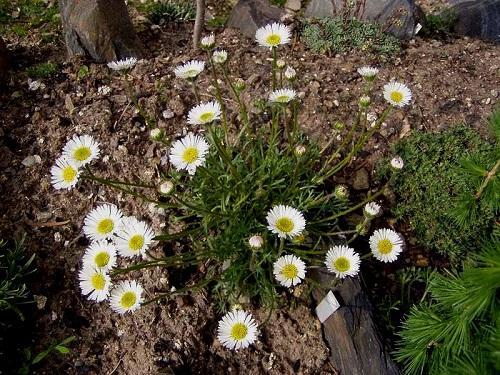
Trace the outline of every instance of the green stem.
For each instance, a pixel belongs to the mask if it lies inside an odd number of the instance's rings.
[[[208,51],[208,56],[214,80],[214,84],[216,89],[216,96],[217,100],[221,106],[222,117],[222,121],[224,132],[225,141],[227,145],[229,145],[228,130],[228,125],[226,108],[224,103],[222,99],[222,95],[219,83],[218,84],[218,79],[216,70],[210,51]]]
[[[198,104],[200,103],[200,98],[198,89],[196,83],[196,78],[195,78],[191,80],[190,81],[190,82],[192,86],[194,95]]]
[[[145,194],[138,193],[132,190],[121,187],[120,184],[114,183],[105,179],[90,175],[82,175],[82,178],[98,182],[122,192],[126,193],[150,203],[154,203],[156,204],[161,203],[156,200],[150,198],[144,195]]]
[[[317,224],[327,222],[338,218],[346,215],[362,207],[367,203],[373,200],[379,196],[383,194],[387,186],[387,183],[383,188],[373,195],[369,195],[365,200],[358,204],[352,207],[341,212],[326,218],[312,222],[310,223],[313,224]]]
[[[273,91],[276,90],[277,79],[276,75],[277,63],[277,51],[276,47],[272,47],[272,89]]]

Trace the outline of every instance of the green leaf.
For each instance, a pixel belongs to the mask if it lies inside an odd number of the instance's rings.
[[[54,348],[62,354],[68,354],[70,351],[67,347],[59,345],[58,345]]]

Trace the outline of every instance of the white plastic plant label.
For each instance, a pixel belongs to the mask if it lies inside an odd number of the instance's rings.
[[[339,302],[335,297],[331,290],[330,290],[316,308],[316,313],[321,323],[322,323],[328,319],[340,306]]]

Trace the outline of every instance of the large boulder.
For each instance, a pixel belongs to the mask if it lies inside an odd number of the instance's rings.
[[[60,9],[62,18],[68,52],[70,56],[77,55],[85,55],[99,62],[106,62],[129,57],[141,57],[143,53],[143,48],[135,33],[124,0],[59,0]]]
[[[368,20],[376,22],[382,25],[384,29],[396,36],[403,39],[411,38],[415,35],[416,25],[416,8],[414,0],[357,0],[351,9],[350,15],[363,20]],[[311,0],[307,6],[304,16],[317,18],[328,17],[332,17],[346,13],[344,7],[347,2],[344,0]]]
[[[453,31],[463,35],[471,36],[493,41],[500,42],[500,0],[452,0],[452,8],[456,11],[458,18]]]
[[[239,29],[244,34],[249,37],[253,38],[257,29],[269,23],[273,22],[280,21],[285,14],[286,14],[284,9],[270,5],[269,0],[239,0],[237,4],[234,7],[227,22],[227,26]]]

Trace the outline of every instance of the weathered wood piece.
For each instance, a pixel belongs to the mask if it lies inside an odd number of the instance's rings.
[[[457,22],[454,27],[454,31],[459,34],[469,36],[500,42],[500,0],[451,0],[452,8],[456,11],[458,18]]]
[[[62,18],[68,52],[70,56],[79,55],[85,55],[99,62],[107,62],[129,57],[141,58],[143,54],[143,47],[135,33],[124,0],[59,0],[60,10]]]
[[[340,301],[341,307],[323,323],[323,332],[330,349],[330,360],[333,366],[343,375],[396,375],[400,374],[399,370],[386,352],[380,340],[373,322],[370,303],[367,296],[362,290],[359,279],[348,277],[332,289],[336,297]],[[313,271],[312,278],[322,285],[331,285],[335,276],[322,269]],[[313,295],[318,303],[322,300],[326,292],[315,288]]]

